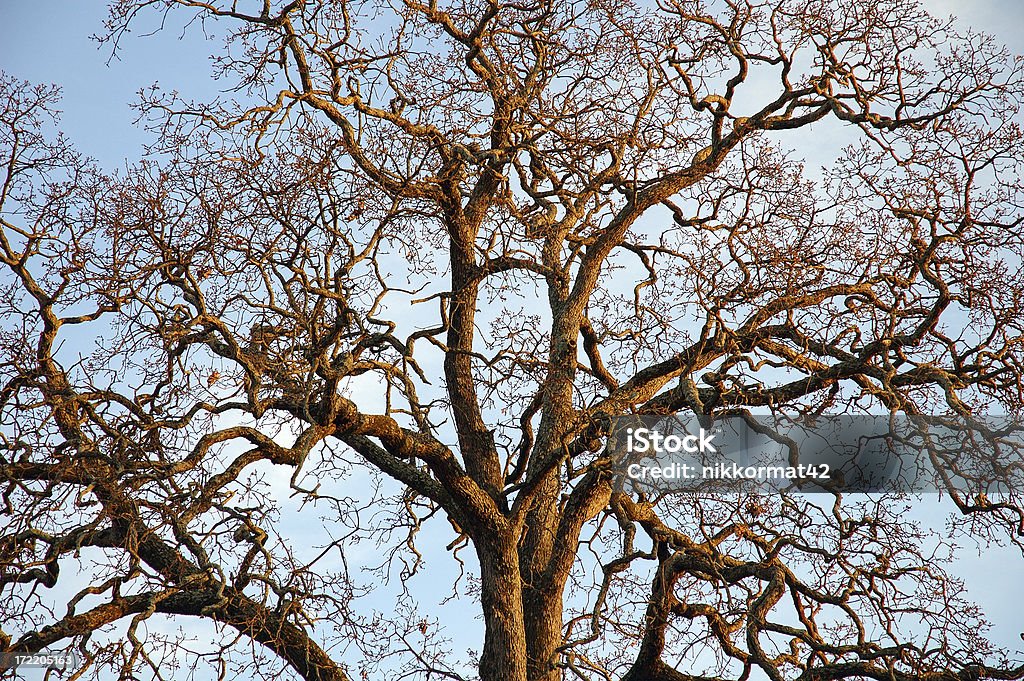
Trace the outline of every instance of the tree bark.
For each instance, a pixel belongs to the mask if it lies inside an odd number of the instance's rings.
[[[524,681],[528,680],[526,660],[526,633],[523,616],[522,581],[514,540],[509,536],[478,542],[478,555],[481,567],[482,607],[485,620],[485,634],[483,650],[480,661],[480,678],[484,681]]]
[[[525,588],[523,597],[525,612],[525,622],[527,642],[527,674],[529,681],[560,681],[560,673],[555,664],[555,653],[562,640],[563,584],[559,584],[557,588]]]

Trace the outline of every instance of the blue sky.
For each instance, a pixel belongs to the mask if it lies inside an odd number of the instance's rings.
[[[219,85],[209,77],[209,45],[202,45],[195,30],[184,34],[173,13],[164,31],[146,37],[142,28],[124,38],[119,56],[112,59],[110,47],[91,40],[89,36],[102,32],[106,4],[98,0],[0,0],[0,68],[18,77],[35,82],[59,84],[64,89],[62,128],[81,150],[109,167],[119,165],[124,158],[135,158],[148,135],[133,125],[135,117],[129,105],[136,100],[139,89],[158,83],[163,88],[198,97],[215,93]],[[1013,0],[929,0],[924,4],[939,16],[957,15],[962,23],[992,34],[1019,54],[1024,54],[1024,4]],[[218,44],[214,27],[213,44]]]
[[[62,129],[81,151],[99,160],[108,168],[122,164],[125,158],[136,159],[149,135],[134,124],[136,116],[129,106],[137,100],[140,89],[156,84],[168,90],[176,89],[198,97],[211,95],[218,89],[209,75],[208,48],[190,34],[183,38],[180,28],[169,22],[169,29],[144,38],[137,32],[126,37],[121,54],[113,59],[109,45],[100,45],[89,37],[102,32],[106,3],[95,1],[38,0],[31,2],[1,0],[0,5],[0,68],[17,77],[37,83],[53,83],[62,87]]]

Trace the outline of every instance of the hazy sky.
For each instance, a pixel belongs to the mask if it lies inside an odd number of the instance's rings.
[[[119,58],[112,60],[110,46],[100,46],[88,36],[101,32],[105,6],[98,0],[0,0],[0,68],[12,75],[29,81],[59,84],[64,89],[62,129],[80,150],[96,158],[109,170],[139,156],[140,147],[147,139],[146,133],[133,125],[134,115],[129,106],[140,89],[157,82],[166,90],[180,89],[186,96],[203,97],[214,93],[219,85],[209,78],[208,46],[174,28],[147,38],[132,34],[124,40]],[[965,555],[963,566],[973,596],[979,600],[998,627],[992,638],[1013,649],[1022,648],[1017,633],[1024,630],[1020,607],[1024,600],[1024,581],[1020,574],[1020,560],[1009,562],[1009,553],[991,552],[987,561]],[[1013,0],[931,0],[925,3],[940,15],[959,14],[965,23],[995,35],[1018,53],[1024,53],[1024,3]],[[921,516],[929,515],[931,506],[921,506]]]

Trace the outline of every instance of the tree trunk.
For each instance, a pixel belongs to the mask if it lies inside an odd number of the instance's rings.
[[[480,661],[480,677],[482,681],[527,681],[526,654],[526,634],[524,625],[521,575],[514,541],[509,538],[497,538],[479,545],[478,554],[481,566],[482,607],[485,618],[485,636],[483,650]]]
[[[525,621],[528,653],[527,662],[527,674],[529,681],[560,681],[560,672],[554,664],[556,658],[555,651],[562,641],[562,628],[563,602],[561,589],[549,590],[525,588],[524,593]]]

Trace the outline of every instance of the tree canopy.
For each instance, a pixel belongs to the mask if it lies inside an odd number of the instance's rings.
[[[963,31],[906,0],[658,0],[454,0],[278,1],[115,0],[102,40],[118,51],[129,28],[181,16],[191,31],[227,34],[212,50],[225,95],[210,102],[149,88],[138,106],[155,139],[144,159],[117,173],[100,168],[54,131],[57,89],[0,80],[0,148],[3,158],[0,300],[0,651],[78,650],[82,671],[106,678],[231,676],[275,678],[283,669],[308,681],[390,678],[553,681],[557,679],[965,681],[1024,678],[1024,665],[984,639],[984,615],[972,606],[947,557],[958,536],[1024,545],[1024,507],[1017,486],[989,495],[946,486],[959,515],[946,537],[908,521],[906,495],[673,494],[651,498],[617,489],[605,447],[610,421],[624,415],[880,414],[1020,417],[1024,394],[1024,300],[1022,206],[1024,63],[985,35]],[[372,594],[391,578],[403,585],[444,563],[463,575],[437,589],[478,604],[484,632],[480,651],[451,650],[431,610],[432,595],[406,587],[394,613],[375,611]],[[189,641],[147,626],[161,616],[215,623],[214,648],[189,652]],[[836,155],[819,173],[793,150],[814,135]],[[377,572],[351,570],[348,556],[372,544]],[[1023,469],[1011,462],[1001,472],[1018,483]],[[955,476],[957,461],[934,461]]]

